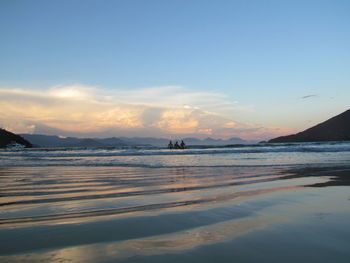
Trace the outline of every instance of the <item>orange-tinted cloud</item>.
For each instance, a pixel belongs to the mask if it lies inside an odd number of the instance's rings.
[[[262,127],[255,125],[243,124],[207,109],[215,105],[220,109],[227,107],[228,103],[224,95],[213,93],[190,92],[181,87],[173,86],[142,89],[134,91],[117,90],[109,93],[105,90],[81,85],[74,85],[70,86],[59,86],[43,91],[12,89],[0,89],[0,125],[15,132],[22,133],[29,133],[36,132],[38,125],[64,131],[68,134],[73,134],[103,136],[107,134],[115,136],[149,136],[160,137],[177,135],[186,136],[210,136],[218,138],[240,137],[246,139],[254,139],[259,140],[293,132],[291,129]]]

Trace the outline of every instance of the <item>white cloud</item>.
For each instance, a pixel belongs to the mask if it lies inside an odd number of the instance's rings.
[[[91,99],[95,98],[97,93],[98,93],[98,89],[94,87],[87,86],[79,84],[75,84],[77,85],[63,86],[59,85],[49,89],[48,94],[50,96],[61,98],[66,98],[82,100]]]

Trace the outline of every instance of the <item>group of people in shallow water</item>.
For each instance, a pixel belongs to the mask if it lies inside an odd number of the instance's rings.
[[[172,142],[171,140],[168,145],[168,149],[185,149],[186,147],[186,145],[182,139],[180,145],[177,140],[174,145]]]

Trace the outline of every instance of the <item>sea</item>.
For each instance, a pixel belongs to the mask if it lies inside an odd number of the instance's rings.
[[[144,146],[140,147],[69,148],[37,148],[18,150],[0,150],[0,262],[209,262],[349,262],[350,256],[350,142],[319,142],[315,143],[296,143],[208,146],[191,146],[183,150],[170,150],[163,147]]]

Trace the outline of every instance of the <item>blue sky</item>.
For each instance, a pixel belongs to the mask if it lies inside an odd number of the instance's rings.
[[[31,118],[30,114],[21,121],[20,101],[26,101],[31,108],[44,107],[33,103],[38,102],[38,94],[47,94],[40,100],[48,100],[57,95],[58,89],[65,90],[64,96],[60,93],[59,99],[77,99],[77,94],[85,94],[83,98],[106,103],[107,97],[121,111],[116,114],[125,114],[132,105],[139,105],[139,117],[132,116],[139,126],[128,127],[125,132],[142,136],[148,130],[158,136],[168,136],[174,134],[226,137],[236,135],[259,139],[306,128],[348,109],[350,94],[350,1],[195,1],[77,1],[33,1],[1,0],[0,7],[0,87],[3,91],[2,105],[14,110],[0,120],[0,124],[16,131],[23,131],[23,127],[46,126],[68,131],[73,125],[60,125],[64,119],[54,121],[54,116],[43,118]],[[210,127],[211,117],[199,120],[203,114],[219,116],[221,126],[230,126],[231,130],[219,131],[214,127]],[[157,118],[146,127],[142,115],[150,108],[158,108]],[[100,125],[100,130],[94,130],[94,135],[112,128],[115,133],[122,133],[124,128]],[[169,109],[169,103],[172,109],[188,109],[187,113],[170,115],[159,109]],[[169,128],[188,121],[192,129],[184,131]],[[87,112],[77,106],[72,111],[87,116]],[[8,98],[10,91],[16,92],[17,100]],[[90,107],[103,114],[100,107]],[[172,123],[164,125],[166,117]],[[248,133],[261,128],[260,132]],[[14,118],[18,119],[17,123],[12,123]],[[225,125],[232,122],[238,125]],[[87,128],[86,133],[93,132]]]

